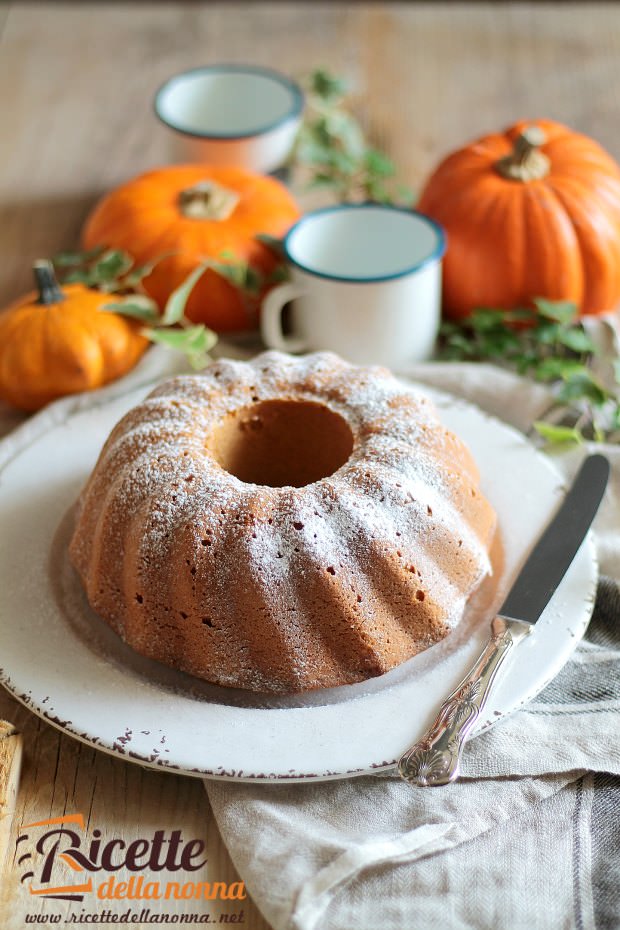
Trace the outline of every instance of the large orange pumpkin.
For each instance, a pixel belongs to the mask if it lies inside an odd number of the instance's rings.
[[[111,300],[111,295],[92,290],[81,284],[69,284],[59,289],[50,262],[38,261],[34,268],[38,291],[27,294],[0,313],[0,398],[26,411],[33,411],[62,396],[97,388],[123,375],[135,365],[149,344],[139,331],[140,326],[127,318],[100,308]]]
[[[442,224],[447,233],[448,247],[444,262],[444,306],[446,314],[455,318],[466,316],[476,307],[507,308],[529,305],[534,297],[574,301],[585,315],[612,310],[620,300],[620,169],[616,162],[593,140],[553,121],[539,120],[532,123],[520,122],[502,133],[488,135],[445,158],[427,182],[417,208]]]
[[[141,175],[104,196],[87,219],[83,232],[83,244],[86,250],[100,245],[128,251],[140,266],[164,256],[143,283],[146,291],[162,308],[171,292],[183,282],[195,267],[205,259],[231,261],[232,257],[247,262],[264,277],[270,275],[277,261],[272,251],[255,238],[260,233],[281,237],[299,216],[298,207],[286,188],[273,178],[257,175],[236,167],[217,167],[202,165],[161,167]],[[223,276],[210,269],[199,280],[188,301],[186,315],[195,322],[203,322],[218,332],[248,329],[256,325],[259,301],[244,294]]]

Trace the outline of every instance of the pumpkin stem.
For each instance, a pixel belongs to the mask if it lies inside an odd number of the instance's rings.
[[[550,159],[538,148],[546,142],[546,137],[544,132],[539,126],[533,125],[524,129],[516,138],[513,150],[510,154],[498,160],[495,167],[503,178],[525,182],[542,179],[549,173],[551,165]]]
[[[204,220],[214,220],[219,221],[228,219],[236,207],[240,199],[240,194],[212,181],[204,180],[191,187],[181,191],[179,195],[179,204],[181,211],[185,217]]]
[[[58,303],[64,300],[65,296],[58,283],[52,262],[47,259],[40,259],[34,262],[33,268],[35,283],[39,293],[37,303],[44,305],[49,305]]]

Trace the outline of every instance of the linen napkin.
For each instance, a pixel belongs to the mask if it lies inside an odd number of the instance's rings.
[[[612,480],[595,526],[602,579],[588,636],[557,678],[531,704],[467,745],[461,782],[439,789],[414,789],[392,775],[298,785],[252,785],[208,781],[204,783],[222,835],[252,898],[275,930],[397,930],[432,927],[460,930],[532,930],[552,928],[616,928],[620,926],[620,591],[612,579],[620,579],[620,448],[596,446],[612,460]],[[417,381],[458,394],[524,431],[550,407],[548,390],[488,365],[429,363],[405,373]],[[571,478],[587,449],[554,456],[557,466]]]

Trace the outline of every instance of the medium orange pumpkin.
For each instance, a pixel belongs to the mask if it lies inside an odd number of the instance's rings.
[[[254,237],[261,233],[276,237],[282,236],[299,216],[298,207],[286,188],[276,180],[230,166],[187,165],[167,167],[146,172],[111,192],[98,203],[87,220],[83,232],[83,244],[86,250],[100,245],[129,252],[140,266],[164,256],[142,283],[146,292],[163,308],[168,297],[203,260],[230,261],[227,255],[246,262],[263,276],[268,276],[278,262],[272,251]],[[219,333],[256,327],[259,301],[250,299],[223,276],[210,269],[201,276],[188,301],[186,315],[195,322],[202,322]]]
[[[532,123],[520,122],[502,133],[488,135],[445,158],[427,182],[417,208],[441,224],[447,232],[448,247],[444,260],[444,308],[447,316],[462,318],[478,307],[510,308],[529,305],[534,297],[576,302],[582,314],[596,314],[613,309],[620,300],[620,167],[595,141],[547,119]]]
[[[0,398],[23,410],[33,411],[62,396],[97,388],[123,375],[134,366],[149,344],[133,321],[108,311],[100,312],[100,308],[111,299],[110,295],[92,290],[80,284],[68,284],[61,290],[56,281],[50,261],[40,261],[35,264],[34,269],[38,292],[29,293],[0,313]]]

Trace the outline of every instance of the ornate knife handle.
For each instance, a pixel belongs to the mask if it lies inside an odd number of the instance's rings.
[[[435,720],[423,738],[403,754],[398,763],[399,774],[406,781],[416,786],[425,787],[445,785],[457,779],[463,747],[469,733],[483,710],[498,670],[512,647],[529,633],[532,628],[530,624],[497,615],[491,623],[491,636],[485,648],[470,671],[442,705]]]

